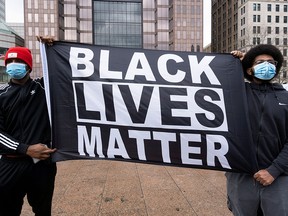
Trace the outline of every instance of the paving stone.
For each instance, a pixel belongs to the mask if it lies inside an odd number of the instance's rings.
[[[107,160],[75,160],[73,161],[66,161],[57,163],[58,171],[56,178],[52,214],[54,216],[162,216],[232,216],[226,205],[226,180],[223,172],[217,171],[147,164]],[[21,216],[34,216],[26,199],[25,200]]]

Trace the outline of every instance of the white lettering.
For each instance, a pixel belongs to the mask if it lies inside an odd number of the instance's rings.
[[[141,53],[135,52],[133,55],[126,73],[125,79],[130,80],[134,80],[136,75],[138,75],[145,76],[146,80],[149,81],[156,81],[155,76],[154,78],[153,72],[146,57],[144,53]],[[140,68],[138,68],[139,62],[142,67]]]
[[[108,149],[107,154],[109,158],[115,158],[115,155],[121,156],[126,159],[130,159],[127,152],[125,148],[125,146],[120,133],[118,129],[114,128],[111,128],[108,145]],[[117,149],[116,145],[117,143],[118,147]]]
[[[183,78],[184,80],[186,74],[184,71],[178,70],[177,71],[174,75],[170,74],[167,67],[167,62],[170,60],[174,60],[176,63],[183,62],[185,61],[179,56],[174,54],[166,54],[161,56],[160,56],[158,60],[158,68],[159,72],[163,79],[164,79],[169,82],[173,83],[177,83],[183,81]]]
[[[96,127],[92,127],[91,130],[91,142],[89,139],[87,131],[85,126],[81,126],[79,124],[77,128],[78,130],[78,151],[80,155],[85,155],[85,149],[90,157],[95,157],[95,152],[94,154],[95,146],[96,144],[97,149],[97,153],[100,158],[104,158],[102,147],[102,142],[100,128]]]
[[[109,57],[110,51],[108,50],[101,50],[100,54],[99,71],[100,78],[107,79],[105,78],[118,79],[122,79],[122,72],[120,71],[110,71],[109,68]]]
[[[227,140],[223,136],[219,135],[208,135],[206,136],[207,144],[207,165],[210,166],[215,166],[215,158],[217,157],[219,161],[223,168],[226,168],[231,169],[231,168],[226,157],[224,156],[228,153],[229,147]],[[221,145],[221,148],[217,149],[215,149],[215,143]]]
[[[221,85],[219,81],[213,71],[209,65],[211,62],[215,57],[216,56],[204,56],[204,58],[199,62],[198,63],[197,56],[193,55],[189,55],[188,57],[189,59],[191,74],[192,78],[192,82],[201,84],[201,74],[204,72],[209,80],[211,84],[216,85]]]
[[[129,137],[132,138],[136,139],[136,143],[137,147],[139,160],[145,160],[146,162],[146,156],[145,151],[144,140],[147,139],[145,140],[151,139],[150,132],[148,131],[130,130],[129,131]]]
[[[160,140],[161,142],[161,146],[163,162],[167,163],[171,163],[170,155],[170,151],[169,142],[175,142],[176,140],[176,134],[174,133],[156,132],[153,132],[153,138],[156,140]]]
[[[90,61],[93,59],[94,55],[93,51],[89,49],[83,48],[71,47],[70,52],[70,56],[69,61],[72,73],[72,77],[87,77],[91,76],[94,72],[94,64]],[[82,65],[86,67],[82,69],[78,69],[78,65]],[[83,56],[83,57],[80,56],[84,55]]]
[[[201,152],[201,148],[199,147],[190,147],[189,144],[191,142],[196,142],[201,143],[201,135],[199,134],[180,134],[181,149],[181,153],[182,163],[185,164],[197,165],[201,165],[203,164],[201,159],[193,159],[189,157],[189,155],[190,153],[195,154],[200,154]]]

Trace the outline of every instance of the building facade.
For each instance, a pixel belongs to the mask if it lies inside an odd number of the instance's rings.
[[[284,57],[284,61],[278,81],[281,82],[287,82],[287,66],[288,56],[287,52],[288,48],[288,1],[286,0],[279,1],[274,0],[270,1],[246,1],[242,0],[239,5],[239,9],[241,12],[239,15],[239,20],[241,24],[238,26],[239,38],[239,42],[238,46],[240,50],[245,51],[258,44],[272,44],[278,47],[282,53]]]
[[[46,36],[48,35],[53,37],[56,39],[64,39],[64,15],[63,17],[64,10],[62,1],[50,0],[24,0],[24,20],[25,42],[25,46],[31,50],[33,57],[33,71],[31,74],[32,77],[38,77],[42,76],[42,71],[41,60],[38,41],[36,40],[36,36],[40,35],[42,36]]]
[[[9,78],[5,71],[4,58],[3,58],[6,52],[10,47],[17,46],[24,46],[24,39],[18,35],[15,31],[4,22],[1,22],[0,20],[0,56],[2,56],[2,58],[0,58],[0,83],[5,82],[7,82]]]
[[[288,0],[260,0],[256,1],[248,0],[242,0],[220,1],[213,0],[212,3],[212,52],[229,52],[233,50],[239,50],[246,52],[252,47],[259,44],[271,44],[277,46],[283,54],[284,58],[283,66],[277,81],[282,83],[287,81],[287,65],[288,57],[287,53],[288,47]]]
[[[238,0],[232,0],[226,1],[212,0],[211,21],[211,50],[213,52],[222,52],[224,53],[229,52],[238,48]]]
[[[61,40],[102,45],[124,47],[166,50],[189,51],[193,51],[198,52],[203,50],[203,0],[134,0],[71,0],[67,1],[63,0],[24,0],[25,43],[27,47],[31,49],[34,57],[34,69],[33,76],[41,76],[42,72],[39,45],[35,38],[36,35],[51,36],[57,40]]]
[[[1,22],[5,22],[5,0],[0,0],[0,22],[3,21]]]

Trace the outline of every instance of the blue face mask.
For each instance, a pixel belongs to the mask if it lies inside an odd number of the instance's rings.
[[[27,74],[26,65],[27,64],[12,62],[14,63],[11,63],[7,64],[6,68],[6,72],[11,78],[16,79],[22,79]]]
[[[276,66],[266,61],[264,62],[259,64],[255,66],[254,67],[254,77],[255,77],[261,80],[271,80],[276,74]]]

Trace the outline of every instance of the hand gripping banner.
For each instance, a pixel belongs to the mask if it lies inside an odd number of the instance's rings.
[[[54,161],[82,159],[110,159],[208,169],[225,171],[254,173],[256,169],[255,151],[251,144],[251,137],[247,115],[247,105],[241,64],[240,60],[229,54],[199,53],[120,48],[56,41],[53,46],[42,46],[41,50],[48,103],[51,115],[52,126],[53,144],[58,150],[53,156]]]

